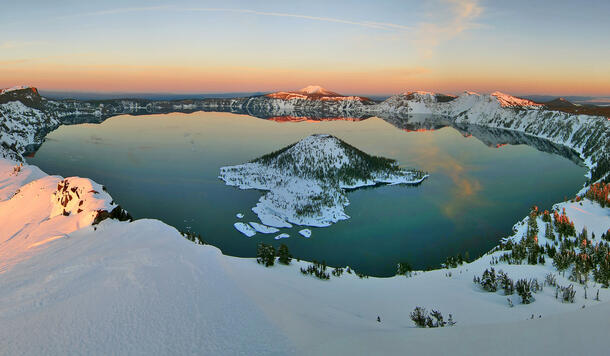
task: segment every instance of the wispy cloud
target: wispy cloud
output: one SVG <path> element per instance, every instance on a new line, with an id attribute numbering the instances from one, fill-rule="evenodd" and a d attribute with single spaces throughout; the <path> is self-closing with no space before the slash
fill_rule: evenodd
<path id="1" fill-rule="evenodd" d="M 282 17 L 303 19 L 315 21 L 343 24 L 383 30 L 402 31 L 411 29 L 411 27 L 400 24 L 372 21 L 357 21 L 338 18 L 314 16 L 300 14 L 277 12 L 270 12 L 247 9 L 221 8 L 187 7 L 181 7 L 173 5 L 164 5 L 162 6 L 138 7 L 119 8 L 96 11 L 74 15 L 68 15 L 59 17 L 56 19 L 63 19 L 87 16 L 97 16 L 121 14 L 127 13 L 166 10 L 181 12 L 216 12 L 237 13 L 276 17 Z"/>
<path id="2" fill-rule="evenodd" d="M 468 30 L 481 27 L 476 21 L 482 15 L 484 10 L 478 0 L 441 0 L 428 13 L 426 21 L 422 21 L 417 27 L 416 35 L 411 37 L 423 56 L 428 57 L 432 56 L 434 49 L 441 43 L 453 39 Z"/>
<path id="3" fill-rule="evenodd" d="M 156 11 L 174 9 L 175 7 L 171 5 L 165 5 L 161 6 L 137 7 L 129 7 L 121 8 L 107 9 L 96 11 L 89 12 L 85 13 L 73 14 L 55 17 L 54 20 L 64 20 L 73 18 L 77 18 L 85 16 L 99 16 L 119 14 L 138 12 Z"/>
<path id="4" fill-rule="evenodd" d="M 181 10 L 188 11 L 215 12 L 225 12 L 249 14 L 265 16 L 296 18 L 317 21 L 344 24 L 383 30 L 411 30 L 410 26 L 399 24 L 385 22 L 365 21 L 356 21 L 336 18 L 328 17 L 322 17 L 288 13 L 274 12 L 268 12 L 245 9 L 213 8 L 189 8 Z"/>
<path id="5" fill-rule="evenodd" d="M 137 12 L 160 11 L 191 12 L 219 12 L 274 17 L 290 18 L 321 22 L 341 24 L 362 27 L 390 32 L 394 32 L 397 38 L 406 39 L 414 43 L 425 51 L 429 51 L 443 41 L 451 39 L 467 30 L 479 27 L 476 21 L 484 11 L 478 0 L 438 0 L 426 3 L 430 10 L 423 19 L 412 24 L 402 24 L 389 22 L 368 20 L 356 20 L 332 17 L 315 16 L 295 13 L 262 11 L 250 9 L 195 7 L 182 7 L 175 5 L 170 5 L 143 7 L 135 7 L 108 9 L 76 15 L 71 15 L 61 18 L 83 16 L 101 16 Z"/>

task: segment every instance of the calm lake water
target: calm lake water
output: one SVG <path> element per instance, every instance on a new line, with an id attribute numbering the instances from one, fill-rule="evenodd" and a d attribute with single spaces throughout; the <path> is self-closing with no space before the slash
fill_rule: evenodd
<path id="1" fill-rule="evenodd" d="M 396 262 L 407 261 L 416 268 L 439 265 L 447 256 L 466 252 L 475 257 L 489 250 L 511 232 L 512 225 L 525 216 L 533 204 L 546 208 L 576 193 L 584 181 L 586 169 L 561 156 L 542 152 L 525 145 L 489 147 L 474 137 L 466 137 L 450 126 L 432 132 L 405 132 L 376 117 L 355 123 L 347 121 L 280 123 L 243 115 L 197 112 L 199 113 L 140 116 L 117 116 L 99 124 L 64 126 L 50 134 L 35 156 L 27 160 L 50 174 L 88 177 L 106 186 L 112 197 L 136 218 L 158 218 L 180 229 L 201 233 L 205 240 L 229 255 L 253 257 L 259 242 L 274 244 L 286 243 L 293 255 L 302 259 L 324 261 L 333 266 L 349 266 L 365 274 L 380 276 L 394 275 Z M 285 229 L 291 236 L 278 242 L 273 239 L 274 234 L 246 237 L 233 228 L 238 212 L 245 213 L 244 221 L 259 221 L 251 210 L 263 193 L 226 186 L 217 177 L 221 166 L 241 164 L 295 142 L 313 133 L 331 134 L 368 153 L 396 159 L 404 166 L 429 171 L 430 177 L 419 186 L 383 186 L 356 190 L 348 193 L 350 204 L 345 211 L 352 217 L 327 228 L 312 228 L 312 238 L 306 239 L 297 234 L 299 228 Z"/>

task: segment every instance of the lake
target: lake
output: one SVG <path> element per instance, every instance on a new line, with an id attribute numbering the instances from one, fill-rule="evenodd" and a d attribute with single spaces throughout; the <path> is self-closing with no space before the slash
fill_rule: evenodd
<path id="1" fill-rule="evenodd" d="M 487 145 L 478 139 L 452 127 L 444 127 L 434 130 L 402 130 L 382 119 L 373 117 L 362 121 L 281 122 L 228 113 L 198 113 L 112 117 L 101 124 L 85 124 L 61 127 L 48 135 L 46 141 L 28 162 L 38 166 L 49 174 L 88 177 L 105 186 L 116 201 L 136 218 L 157 218 L 179 229 L 201 233 L 206 241 L 231 256 L 255 257 L 257 243 L 286 244 L 294 256 L 307 260 L 323 261 L 332 266 L 348 266 L 367 275 L 388 276 L 395 274 L 396 262 L 405 261 L 418 269 L 438 266 L 448 256 L 468 252 L 472 259 L 489 250 L 510 233 L 514 223 L 523 218 L 533 204 L 549 209 L 551 205 L 575 194 L 585 181 L 586 168 L 562 156 L 540 151 L 528 145 Z M 290 238 L 275 241 L 274 234 L 259 234 L 249 239 L 233 228 L 237 213 L 245 214 L 244 221 L 259 221 L 251 209 L 263 193 L 253 190 L 241 190 L 225 185 L 218 177 L 220 167 L 244 163 L 286 146 L 314 133 L 332 134 L 366 153 L 396 159 L 403 166 L 428 171 L 431 176 L 418 186 L 380 186 L 355 190 L 348 193 L 350 204 L 345 211 L 352 217 L 326 228 L 312 228 L 312 237 L 306 240 L 296 232 L 303 227 L 281 230 L 290 234 Z"/>

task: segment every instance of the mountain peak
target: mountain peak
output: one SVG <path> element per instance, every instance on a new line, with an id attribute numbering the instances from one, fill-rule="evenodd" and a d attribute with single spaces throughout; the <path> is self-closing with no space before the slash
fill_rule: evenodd
<path id="1" fill-rule="evenodd" d="M 327 101 L 346 101 L 350 100 L 371 103 L 370 99 L 364 97 L 352 96 L 345 96 L 335 92 L 326 89 L 318 85 L 310 85 L 295 91 L 280 91 L 264 95 L 271 98 L 284 100 L 297 99 L 318 100 Z"/>
<path id="2" fill-rule="evenodd" d="M 306 94 L 315 94 L 327 96 L 340 96 L 340 94 L 330 91 L 318 85 L 309 85 L 297 91 Z"/>
<path id="3" fill-rule="evenodd" d="M 540 106 L 541 104 L 536 103 L 530 100 L 516 97 L 508 94 L 503 93 L 499 91 L 492 92 L 490 95 L 496 98 L 502 107 L 509 107 L 532 106 Z"/>
<path id="4" fill-rule="evenodd" d="M 428 96 L 426 95 L 433 96 L 437 94 L 432 92 L 426 91 L 418 90 L 416 91 L 411 91 L 405 92 L 405 95 L 411 95 L 416 94 L 422 96 Z"/>

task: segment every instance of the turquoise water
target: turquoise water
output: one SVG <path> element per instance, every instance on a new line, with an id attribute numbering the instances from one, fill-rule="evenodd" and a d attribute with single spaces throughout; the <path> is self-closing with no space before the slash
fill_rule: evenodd
<path id="1" fill-rule="evenodd" d="M 50 134 L 35 156 L 27 160 L 50 174 L 86 176 L 106 186 L 112 197 L 136 218 L 158 218 L 180 229 L 201 233 L 205 240 L 229 255 L 253 257 L 258 242 L 280 245 L 271 235 L 260 234 L 248 239 L 233 228 L 237 212 L 245 213 L 244 221 L 258 221 L 251 210 L 262 193 L 225 186 L 218 178 L 219 167 L 243 163 L 293 143 L 313 133 L 331 134 L 368 153 L 396 159 L 404 166 L 429 171 L 430 177 L 419 186 L 383 186 L 356 190 L 348 193 L 350 204 L 345 210 L 352 217 L 327 228 L 312 228 L 312 238 L 306 239 L 297 234 L 298 228 L 286 230 L 292 237 L 280 241 L 287 244 L 293 255 L 302 259 L 324 261 L 333 266 L 350 266 L 367 275 L 392 276 L 397 262 L 406 261 L 417 268 L 437 266 L 449 255 L 468 252 L 473 258 L 487 251 L 511 231 L 512 225 L 526 215 L 533 204 L 546 208 L 576 193 L 584 181 L 585 168 L 563 157 L 546 153 L 524 145 L 489 147 L 474 137 L 467 137 L 450 127 L 424 132 L 405 132 L 378 118 L 355 122 L 348 121 L 280 123 L 243 115 L 200 113 L 139 116 L 117 116 L 99 124 L 63 126 Z"/>

